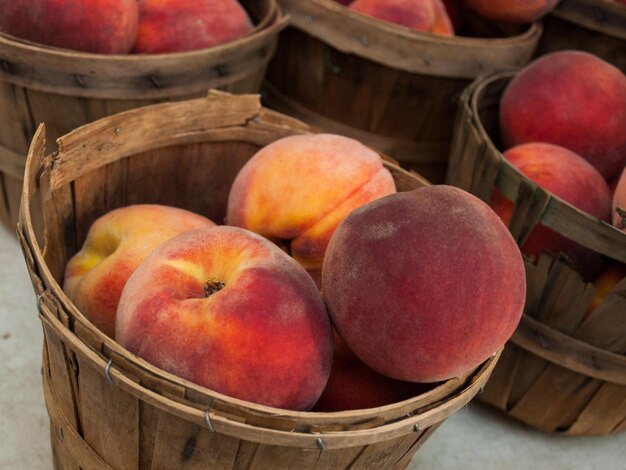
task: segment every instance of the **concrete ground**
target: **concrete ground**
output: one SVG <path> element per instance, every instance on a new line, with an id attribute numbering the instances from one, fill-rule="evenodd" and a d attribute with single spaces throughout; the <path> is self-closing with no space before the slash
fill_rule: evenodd
<path id="1" fill-rule="evenodd" d="M 43 400 L 40 370 L 42 334 L 35 306 L 35 299 L 18 243 L 11 232 L 0 225 L 0 469 L 41 470 L 52 468 L 48 429 L 48 420 Z M 409 469 L 446 470 L 500 470 L 586 470 L 595 468 L 605 470 L 626 470 L 626 433 L 600 437 L 568 437 L 545 434 L 526 427 L 478 403 L 473 403 L 447 420 L 416 455 Z"/>

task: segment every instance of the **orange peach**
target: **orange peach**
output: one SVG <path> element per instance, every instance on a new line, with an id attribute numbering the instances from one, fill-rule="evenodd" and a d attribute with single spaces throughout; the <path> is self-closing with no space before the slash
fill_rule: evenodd
<path id="1" fill-rule="evenodd" d="M 525 67 L 511 80 L 503 94 L 500 105 L 500 127 L 505 148 L 529 142 L 547 142 L 566 147 L 586 159 L 607 179 L 619 173 L 626 163 L 626 77 L 619 69 L 591 54 L 580 51 L 560 51 L 542 56 Z"/>
<path id="2" fill-rule="evenodd" d="M 122 290 L 128 279 L 142 261 L 159 245 L 173 236 L 186 231 L 214 225 L 210 220 L 188 211 L 171 207 L 155 205 L 135 205 L 113 210 L 96 220 L 91 227 L 81 250 L 71 258 L 66 267 L 63 288 L 68 297 L 85 316 L 89 320 L 104 333 L 113 338 L 115 333 L 115 316 Z"/>
<path id="3" fill-rule="evenodd" d="M 120 54 L 130 52 L 137 38 L 138 18 L 137 0 L 0 0 L 0 31 L 30 41 L 56 47 L 86 52 L 108 54 Z"/>
<path id="4" fill-rule="evenodd" d="M 355 0 L 348 6 L 351 10 L 392 23 L 407 27 L 419 31 L 430 32 L 443 35 L 453 35 L 454 31 L 446 10 L 440 0 Z"/>
<path id="5" fill-rule="evenodd" d="M 614 226 L 622 230 L 626 231 L 626 168 L 624 168 L 614 189 L 612 201 L 612 222 Z"/>
<path id="6" fill-rule="evenodd" d="M 222 0 L 218 2 L 207 0 L 139 0 L 139 28 L 138 37 L 133 52 L 138 53 L 162 53 L 186 51 L 210 47 L 232 41 L 252 31 L 253 25 L 251 20 L 246 11 L 237 0 Z"/>
<path id="7" fill-rule="evenodd" d="M 528 143 L 511 148 L 502 154 L 508 161 L 531 180 L 541 187 L 579 209 L 601 220 L 609 221 L 610 202 L 611 198 L 608 186 L 596 169 L 580 156 L 569 150 L 556 145 L 541 143 Z M 523 253 L 536 257 L 544 251 L 556 255 L 562 252 L 568 256 L 578 270 L 588 278 L 594 274 L 601 265 L 602 257 L 544 226 L 540 224 L 535 227 L 522 247 Z M 514 204 L 499 193 L 494 193 L 490 204 L 506 225 L 510 223 Z"/>
<path id="8" fill-rule="evenodd" d="M 312 411 L 331 412 L 371 408 L 383 406 L 405 400 L 425 392 L 433 385 L 401 381 L 390 378 L 378 373 L 366 365 L 356 357 L 337 333 L 333 330 L 334 344 L 334 357 L 329 379 L 321 396 Z"/>
<path id="9" fill-rule="evenodd" d="M 142 263 L 128 281 L 121 298 L 117 316 L 116 337 L 120 344 L 154 365 L 192 382 L 233 397 L 275 407 L 299 410 L 309 409 L 317 401 L 327 381 L 332 361 L 332 338 L 329 317 L 315 284 L 302 267 L 279 248 L 259 235 L 237 227 L 218 226 L 189 232 L 179 235 L 160 246 Z"/>
<path id="10" fill-rule="evenodd" d="M 583 316 L 583 320 L 588 318 L 604 300 L 607 295 L 626 277 L 626 265 L 613 260 L 594 280 L 593 283 L 596 288 L 596 292 L 591 303 Z"/>
<path id="11" fill-rule="evenodd" d="M 287 251 L 309 271 L 314 278 L 318 277 L 325 251 L 333 231 L 342 219 L 354 209 L 377 198 L 395 192 L 395 185 L 391 174 L 383 165 L 381 157 L 374 151 L 357 141 L 350 138 L 329 134 L 291 136 L 278 140 L 260 150 L 245 165 L 235 179 L 228 200 L 227 223 L 251 230 L 281 244 L 289 244 Z"/>
<path id="12" fill-rule="evenodd" d="M 540 18 L 555 8 L 560 0 L 465 0 L 467 6 L 485 18 L 497 22 L 526 23 L 531 22 Z"/>
<path id="13" fill-rule="evenodd" d="M 436 382 L 467 373 L 496 352 L 512 335 L 522 315 L 526 290 L 524 265 L 519 249 L 507 228 L 489 206 L 470 194 L 452 186 L 439 185 L 398 193 L 379 199 L 353 211 L 337 228 L 328 247 L 322 274 L 322 291 L 334 325 L 351 350 L 366 364 L 377 372 L 399 380 L 419 382 Z"/>

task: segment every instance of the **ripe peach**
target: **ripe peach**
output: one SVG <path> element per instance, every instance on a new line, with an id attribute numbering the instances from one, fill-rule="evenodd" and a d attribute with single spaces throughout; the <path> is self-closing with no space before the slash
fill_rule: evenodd
<path id="1" fill-rule="evenodd" d="M 422 382 L 440 381 L 468 372 L 500 349 L 513 333 L 521 317 L 525 299 L 525 274 L 521 254 L 509 231 L 490 207 L 474 196 L 455 187 L 439 185 L 391 195 L 372 202 L 352 212 L 337 228 L 328 247 L 322 274 L 322 291 L 335 327 L 352 351 L 367 365 L 380 373 L 399 380 Z"/>
<path id="2" fill-rule="evenodd" d="M 281 139 L 263 148 L 249 160 L 237 176 L 232 186 L 228 202 L 227 223 L 251 230 L 281 244 L 289 243 L 288 252 L 308 270 L 314 278 L 318 277 L 328 242 L 337 225 L 353 209 L 382 196 L 395 192 L 395 184 L 389 171 L 383 167 L 382 159 L 377 153 L 355 140 L 332 134 L 291 136 Z"/>
<path id="3" fill-rule="evenodd" d="M 604 300 L 607 295 L 626 277 L 626 265 L 613 260 L 594 280 L 593 283 L 597 289 L 592 301 L 584 315 L 583 320 L 589 317 Z"/>
<path id="4" fill-rule="evenodd" d="M 171 207 L 155 205 L 133 205 L 111 211 L 95 221 L 91 227 L 81 250 L 71 258 L 66 267 L 63 288 L 68 297 L 85 316 L 89 320 L 104 333 L 113 338 L 115 334 L 115 316 L 122 290 L 128 279 L 140 263 L 159 245 L 171 237 L 186 231 L 214 225 L 210 220 L 188 211 Z"/>
<path id="5" fill-rule="evenodd" d="M 229 396 L 271 406 L 299 410 L 309 409 L 320 396 L 328 378 L 332 360 L 332 339 L 329 317 L 315 284 L 302 267 L 276 246 L 261 236 L 237 227 L 218 226 L 189 232 L 171 239 L 153 252 L 129 279 L 121 298 L 117 316 L 116 337 L 122 345 L 154 365 L 188 380 Z"/>
<path id="6" fill-rule="evenodd" d="M 0 0 L 0 31 L 30 41 L 51 46 L 86 52 L 109 54 L 120 54 L 129 52 L 135 43 L 138 25 L 138 9 L 136 0 Z"/>
<path id="7" fill-rule="evenodd" d="M 348 6 L 351 10 L 386 21 L 420 31 L 430 32 L 443 35 L 453 35 L 454 31 L 446 10 L 440 0 L 355 0 Z"/>
<path id="8" fill-rule="evenodd" d="M 133 52 L 138 53 L 161 53 L 186 51 L 215 46 L 231 41 L 243 36 L 252 31 L 253 25 L 251 20 L 246 11 L 237 0 L 222 0 L 218 2 L 207 0 L 139 0 L 139 28 L 138 37 Z"/>
<path id="9" fill-rule="evenodd" d="M 329 379 L 323 392 L 312 411 L 329 412 L 364 409 L 382 406 L 405 400 L 422 393 L 433 387 L 430 385 L 396 380 L 377 373 L 357 358 L 337 333 L 333 330 L 334 344 L 334 357 Z"/>
<path id="10" fill-rule="evenodd" d="M 529 143 L 514 147 L 503 153 L 504 157 L 521 172 L 541 187 L 581 210 L 601 220 L 609 221 L 610 202 L 611 198 L 608 186 L 596 169 L 580 156 L 569 150 L 556 145 L 541 143 Z M 543 250 L 554 255 L 562 252 L 566 254 L 580 271 L 587 276 L 594 274 L 602 261 L 601 256 L 581 246 L 539 223 L 534 229 L 522 247 L 522 253 L 537 257 Z M 510 223 L 513 207 L 513 203 L 498 193 L 494 193 L 490 204 L 506 225 Z"/>
<path id="11" fill-rule="evenodd" d="M 485 18 L 497 22 L 528 23 L 540 18 L 552 10 L 560 0 L 466 0 L 467 6 Z"/>
<path id="12" fill-rule="evenodd" d="M 614 189 L 612 201 L 612 222 L 615 227 L 626 231 L 626 168 L 624 168 Z"/>
<path id="13" fill-rule="evenodd" d="M 528 65 L 514 77 L 507 87 L 502 97 L 500 107 L 500 126 L 505 147 L 531 142 L 546 142 L 566 147 L 589 161 L 607 179 L 618 173 L 626 163 L 626 77 L 619 69 L 591 54 L 579 51 L 559 51 L 540 57 Z"/>

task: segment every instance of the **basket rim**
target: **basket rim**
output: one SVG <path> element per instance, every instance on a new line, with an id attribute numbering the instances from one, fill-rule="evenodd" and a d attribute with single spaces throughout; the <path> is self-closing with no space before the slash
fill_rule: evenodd
<path id="1" fill-rule="evenodd" d="M 485 145 L 488 152 L 496 158 L 499 166 L 498 175 L 494 185 L 506 195 L 515 188 L 519 188 L 522 182 L 542 198 L 545 202 L 540 218 L 541 223 L 560 233 L 562 229 L 558 220 L 563 217 L 573 218 L 579 227 L 591 228 L 602 236 L 585 237 L 586 231 L 582 230 L 564 235 L 577 243 L 611 258 L 626 263 L 626 232 L 622 231 L 610 224 L 582 211 L 571 204 L 548 191 L 543 189 L 520 171 L 506 159 L 495 145 L 485 128 L 479 117 L 479 105 L 485 91 L 499 82 L 508 81 L 515 76 L 516 72 L 507 71 L 488 75 L 476 79 L 468 88 L 461 98 L 461 106 L 467 108 L 472 118 L 469 122 Z"/>
<path id="2" fill-rule="evenodd" d="M 289 24 L 289 16 L 284 14 L 277 0 L 268 0 L 270 4 L 262 27 L 242 37 L 217 46 L 189 51 L 158 54 L 96 54 L 51 47 L 22 40 L 0 32 L 0 81 L 38 91 L 70 96 L 100 99 L 157 99 L 202 93 L 256 71 L 266 66 L 274 52 L 278 38 L 278 33 Z M 187 78 L 185 83 L 180 77 Z"/>
<path id="3" fill-rule="evenodd" d="M 620 4 L 616 1 L 600 0 L 561 0 L 550 14 L 560 19 L 586 29 L 605 34 L 618 39 L 626 40 L 626 7 Z"/>
<path id="4" fill-rule="evenodd" d="M 211 409 L 211 402 L 203 408 L 194 407 L 166 396 L 143 386 L 122 371 L 111 366 L 101 354 L 96 353 L 58 319 L 54 315 L 46 303 L 42 302 L 39 307 L 39 316 L 41 321 L 64 341 L 65 345 L 96 368 L 111 386 L 116 386 L 138 399 L 164 411 L 203 427 L 231 436 L 263 444 L 291 446 L 307 449 L 336 449 L 371 444 L 404 436 L 408 434 L 421 431 L 443 421 L 471 401 L 482 389 L 496 365 L 503 349 L 500 349 L 474 370 L 472 375 L 462 389 L 426 408 L 423 412 L 409 413 L 402 418 L 369 428 L 334 431 L 289 431 L 240 422 L 218 413 Z M 302 415 L 318 415 L 323 414 L 330 418 L 341 414 L 342 412 L 325 413 L 317 412 L 296 412 Z M 274 408 L 276 418 L 285 415 L 289 410 Z M 252 408 L 257 408 L 256 403 L 244 402 Z"/>
<path id="5" fill-rule="evenodd" d="M 65 153 L 63 145 L 68 140 L 89 136 L 93 130 L 119 125 L 119 120 L 150 113 L 172 116 L 165 109 L 183 108 L 187 114 L 186 104 L 207 111 L 207 100 L 231 100 L 239 103 L 238 112 L 231 120 L 251 134 L 250 130 L 259 125 L 263 130 L 272 129 L 291 134 L 313 132 L 312 128 L 296 120 L 262 108 L 257 95 L 231 95 L 215 92 L 208 97 L 184 102 L 156 104 L 107 117 L 81 127 L 59 139 L 60 151 L 55 157 L 43 157 L 45 126 L 41 126 L 34 137 L 27 160 L 18 228 L 18 234 L 32 278 L 37 279 L 33 283 L 39 299 L 51 297 L 59 310 L 63 310 L 72 320 L 74 331 L 83 330 L 78 337 L 94 351 L 108 350 L 109 357 L 114 354 L 138 369 L 168 383 L 176 384 L 198 396 L 210 399 L 220 399 L 225 402 L 249 406 L 249 402 L 228 397 L 196 385 L 160 370 L 133 355 L 113 340 L 107 337 L 86 320 L 64 293 L 52 274 L 46 263 L 34 233 L 30 211 L 30 199 L 35 191 L 39 177 L 54 163 L 54 170 L 63 172 L 62 158 Z M 415 398 L 376 409 L 368 409 L 376 411 L 341 412 L 348 422 L 354 422 L 392 410 L 396 415 L 410 411 L 423 401 L 427 391 L 420 401 Z M 298 418 L 303 413 L 253 404 L 256 412 L 265 415 Z M 462 385 L 460 379 L 450 379 L 430 392 L 429 398 L 444 394 Z M 385 165 L 402 178 L 407 178 L 423 184 L 419 177 L 386 160 Z M 328 413 L 306 416 L 317 416 L 316 422 L 328 421 Z M 181 131 L 186 139 L 193 143 L 194 137 L 192 133 Z M 152 148 L 158 148 L 164 145 L 149 138 Z M 70 182 L 71 177 L 56 183 L 60 185 Z M 197 122 L 185 125 L 197 126 Z M 82 167 L 79 171 L 91 171 Z M 121 153 L 116 147 L 114 152 Z M 244 115 L 243 121 L 239 115 Z"/>
<path id="6" fill-rule="evenodd" d="M 539 41 L 542 31 L 542 23 L 538 21 L 530 23 L 524 32 L 513 36 L 498 38 L 475 38 L 459 36 L 447 36 L 417 31 L 354 12 L 339 3 L 329 0 L 281 0 L 282 6 L 291 17 L 292 26 L 343 52 L 351 54 L 397 69 L 415 73 L 460 78 L 474 78 L 489 71 L 520 68 L 530 58 Z M 524 52 L 524 59 L 509 59 L 511 48 L 518 48 Z M 479 54 L 479 59 L 475 60 L 467 55 Z M 462 50 L 466 52 L 459 55 L 458 50 Z"/>

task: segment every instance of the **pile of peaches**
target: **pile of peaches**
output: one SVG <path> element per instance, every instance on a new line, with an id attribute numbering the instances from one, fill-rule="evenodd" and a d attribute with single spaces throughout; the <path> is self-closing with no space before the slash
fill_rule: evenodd
<path id="1" fill-rule="evenodd" d="M 580 210 L 625 232 L 626 228 L 626 94 L 626 77 L 619 69 L 591 54 L 580 51 L 559 51 L 540 57 L 518 72 L 508 84 L 501 98 L 499 113 L 501 140 L 504 149 L 503 156 L 517 169 L 536 184 Z M 602 255 L 579 245 L 562 235 L 540 224 L 531 233 L 522 247 L 522 252 L 535 258 L 544 251 L 554 254 L 564 253 L 586 281 L 593 281 L 604 295 L 626 276 L 626 266 L 616 261 L 609 261 Z M 499 193 L 494 193 L 490 204 L 508 226 L 514 205 Z"/>
<path id="2" fill-rule="evenodd" d="M 70 300 L 98 329 L 144 360 L 179 377 L 232 397 L 285 409 L 327 411 L 370 408 L 408 399 L 440 381 L 467 374 L 499 350 L 513 333 L 522 315 L 526 289 L 522 254 L 505 225 L 489 206 L 467 192 L 444 184 L 397 193 L 394 179 L 378 153 L 355 140 L 327 133 L 285 137 L 261 148 L 240 170 L 230 189 L 224 226 L 180 208 L 146 204 L 117 208 L 94 221 L 82 248 L 67 263 L 63 288 Z"/>
<path id="3" fill-rule="evenodd" d="M 253 24 L 247 12 L 237 0 L 93 0 L 0 0 L 0 31 L 18 38 L 45 45 L 85 52 L 105 54 L 146 54 L 180 52 L 210 47 L 229 42 L 250 33 L 253 29 Z"/>

